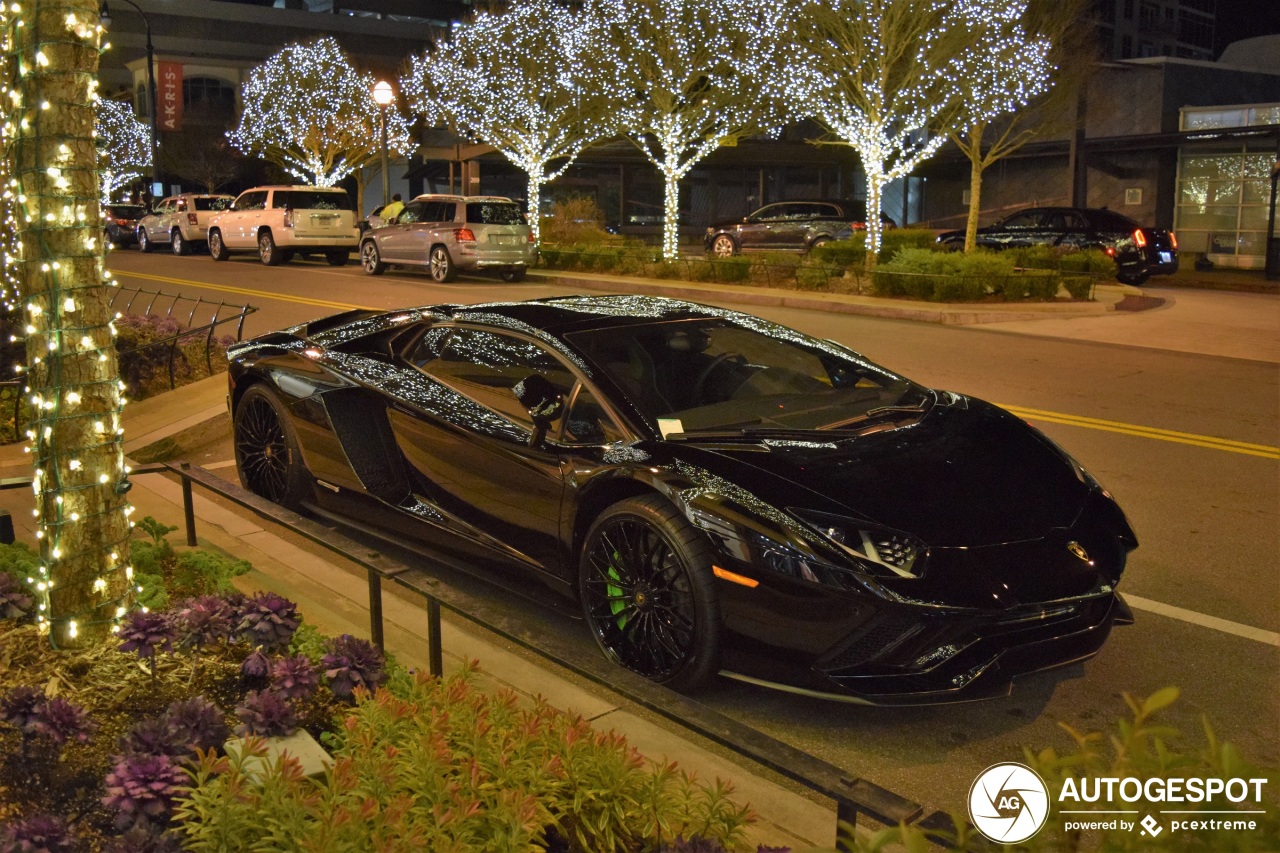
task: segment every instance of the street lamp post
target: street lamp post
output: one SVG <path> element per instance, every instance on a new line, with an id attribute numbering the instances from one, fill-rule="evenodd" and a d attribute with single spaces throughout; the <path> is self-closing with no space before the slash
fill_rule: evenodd
<path id="1" fill-rule="evenodd" d="M 385 81 L 378 81 L 374 87 L 373 92 L 373 98 L 380 108 L 381 120 L 381 158 L 382 180 L 382 202 L 384 206 L 390 202 L 390 191 L 388 153 L 387 118 L 387 111 L 394 98 L 394 94 L 391 85 Z"/>
<path id="2" fill-rule="evenodd" d="M 150 192 L 154 192 L 154 185 L 160 181 L 157 152 L 158 139 L 157 124 L 158 106 L 156 100 L 157 93 L 154 72 L 154 54 L 151 29 L 147 17 L 141 8 L 131 0 L 119 0 L 134 8 L 142 18 L 146 34 L 146 53 L 148 92 L 148 105 L 150 116 L 150 148 L 152 171 L 152 186 L 148 188 Z M 111 17 L 107 2 L 103 0 L 100 9 L 100 22 L 105 28 L 111 25 Z"/>

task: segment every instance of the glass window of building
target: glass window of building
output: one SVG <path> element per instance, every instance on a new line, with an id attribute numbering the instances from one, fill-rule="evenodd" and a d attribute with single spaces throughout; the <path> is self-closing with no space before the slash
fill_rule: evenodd
<path id="1" fill-rule="evenodd" d="M 1265 245 L 1270 189 L 1269 177 L 1275 154 L 1270 152 L 1249 150 L 1243 146 L 1213 150 L 1185 150 L 1180 152 L 1174 225 L 1182 252 L 1209 253 L 1217 263 L 1261 269 L 1265 260 Z"/>

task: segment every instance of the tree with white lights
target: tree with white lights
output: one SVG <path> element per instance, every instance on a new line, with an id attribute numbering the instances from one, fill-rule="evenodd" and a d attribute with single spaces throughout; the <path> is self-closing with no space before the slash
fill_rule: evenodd
<path id="1" fill-rule="evenodd" d="M 151 166 L 150 127 L 136 118 L 130 105 L 124 102 L 104 99 L 98 102 L 95 126 L 96 142 L 100 156 L 102 201 L 106 203 L 111 201 L 116 191 L 143 175 L 143 170 Z"/>
<path id="2" fill-rule="evenodd" d="M 993 13 L 990 23 L 979 32 L 988 45 L 986 51 L 973 54 L 974 70 L 960 80 L 965 95 L 943 119 L 952 141 L 970 161 L 970 196 L 963 249 L 967 252 L 976 248 L 981 204 L 983 174 L 992 164 L 1024 147 L 1029 141 L 1063 131 L 1067 123 L 1076 119 L 1075 99 L 1087 76 L 1092 72 L 1093 30 L 1078 24 L 1091 5 L 1091 0 L 988 0 Z"/>
<path id="3" fill-rule="evenodd" d="M 801 40 L 807 55 L 792 78 L 795 95 L 841 144 L 852 146 L 860 155 L 867 182 L 867 267 L 874 266 L 881 242 L 882 227 L 879 215 L 884 187 L 893 180 L 905 177 L 936 152 L 947 139 L 946 133 L 930 133 L 930 128 L 962 97 L 961 76 L 974 71 L 976 54 L 989 45 L 969 28 L 985 26 L 986 5 L 982 0 L 811 0 L 806 6 L 806 28 Z"/>
<path id="4" fill-rule="evenodd" d="M 412 109 L 434 126 L 446 126 L 462 136 L 490 145 L 528 175 L 527 211 L 536 241 L 539 236 L 541 186 L 560 177 L 586 147 L 615 132 L 609 103 L 599 82 L 602 58 L 598 15 L 592 5 L 574 10 L 555 0 L 518 0 L 502 11 L 478 13 L 430 51 L 414 59 L 411 72 L 401 81 Z"/>
<path id="5" fill-rule="evenodd" d="M 289 45 L 253 71 L 242 87 L 243 113 L 238 127 L 227 134 L 234 145 L 246 154 L 260 156 L 294 176 L 321 186 L 332 186 L 355 172 L 362 184 L 361 167 L 381 158 L 381 113 L 373 97 L 374 75 L 357 71 L 335 39 L 326 36 L 310 43 Z M 387 108 L 387 137 L 389 149 L 404 156 L 413 146 L 406 121 L 395 109 Z"/>
<path id="6" fill-rule="evenodd" d="M 699 0 L 601 0 L 610 28 L 611 61 L 602 69 L 600 85 L 610 85 L 622 131 L 661 172 L 665 184 L 663 256 L 670 259 L 678 254 L 679 183 L 690 170 L 719 147 L 779 127 L 792 116 L 792 102 L 780 88 L 789 73 L 793 1 L 785 0 L 725 0 L 713 4 Z"/>
<path id="7" fill-rule="evenodd" d="M 92 644 L 106 638 L 133 602 L 129 561 L 128 479 L 123 452 L 122 397 L 113 335 L 110 284 L 100 240 L 99 165 L 94 136 L 100 34 L 98 0 L 29 0 L 0 10 L 7 64 L 17 73 L 3 80 L 4 144 L 18 204 L 5 228 L 15 228 L 20 248 L 17 264 L 28 358 L 26 390 L 34 412 L 27 433 L 31 446 L 40 567 L 31 577 L 39 628 L 59 648 Z"/>

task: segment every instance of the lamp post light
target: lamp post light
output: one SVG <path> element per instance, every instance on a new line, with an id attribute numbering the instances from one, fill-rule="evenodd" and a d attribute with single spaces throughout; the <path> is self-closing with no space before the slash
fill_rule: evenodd
<path id="1" fill-rule="evenodd" d="M 134 8 L 142 18 L 146 34 L 146 51 L 148 94 L 148 105 L 150 116 L 150 148 L 152 171 L 151 186 L 148 191 L 154 194 L 154 185 L 160 181 L 157 152 L 158 137 L 157 126 L 158 105 L 156 101 L 157 93 L 154 72 L 154 54 L 151 29 L 147 17 L 141 8 L 131 0 L 120 0 Z M 100 22 L 105 29 L 110 27 L 112 18 L 106 0 L 102 1 L 100 9 Z"/>
<path id="2" fill-rule="evenodd" d="M 381 120 L 381 158 L 382 180 L 382 202 L 384 206 L 390 202 L 390 190 L 388 156 L 387 115 L 387 111 L 394 98 L 394 94 L 391 85 L 385 81 L 380 81 L 375 84 L 373 91 L 373 98 L 380 108 Z"/>

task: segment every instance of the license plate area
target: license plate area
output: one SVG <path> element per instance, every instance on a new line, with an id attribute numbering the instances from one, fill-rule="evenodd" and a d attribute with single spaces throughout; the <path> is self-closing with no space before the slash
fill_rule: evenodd
<path id="1" fill-rule="evenodd" d="M 490 243 L 498 245 L 516 245 L 518 241 L 517 235 L 510 235 L 492 234 L 490 237 Z"/>
<path id="2" fill-rule="evenodd" d="M 1158 254 L 1160 263 L 1165 264 L 1172 263 L 1172 252 L 1168 251 L 1160 251 Z"/>

